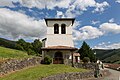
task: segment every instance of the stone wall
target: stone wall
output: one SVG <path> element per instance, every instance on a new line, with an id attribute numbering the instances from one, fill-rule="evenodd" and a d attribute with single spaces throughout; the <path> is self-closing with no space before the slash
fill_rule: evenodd
<path id="1" fill-rule="evenodd" d="M 59 74 L 50 76 L 43 78 L 37 79 L 40 80 L 89 80 L 87 79 L 93 80 L 91 79 L 95 80 L 93 79 L 98 80 L 94 77 L 95 73 L 94 75 L 94 70 L 86 72 L 81 72 L 67 73 Z M 109 70 L 102 70 L 101 72 L 101 76 L 98 77 L 98 79 L 102 77 L 104 77 L 110 75 L 110 74 Z"/>
<path id="2" fill-rule="evenodd" d="M 0 75 L 3 75 L 8 73 L 9 72 L 10 72 L 22 69 L 26 67 L 35 65 L 40 64 L 41 60 L 41 58 L 39 57 L 34 57 L 32 58 L 18 59 L 9 59 L 5 61 L 0 63 Z"/>
<path id="3" fill-rule="evenodd" d="M 77 63 L 76 62 L 75 67 L 79 68 L 92 69 L 94 70 L 96 66 L 96 64 L 94 63 Z"/>
<path id="4" fill-rule="evenodd" d="M 87 72 L 81 72 L 67 73 L 59 74 L 51 76 L 45 78 L 41 78 L 38 80 L 78 80 L 90 78 L 94 78 L 94 71 L 91 71 Z"/>

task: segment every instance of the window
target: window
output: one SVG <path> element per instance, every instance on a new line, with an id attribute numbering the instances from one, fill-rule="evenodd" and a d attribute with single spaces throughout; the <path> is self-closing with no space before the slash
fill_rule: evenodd
<path id="1" fill-rule="evenodd" d="M 58 24 L 54 24 L 54 34 L 59 34 L 59 25 Z"/>
<path id="2" fill-rule="evenodd" d="M 66 34 L 66 26 L 67 25 L 63 24 L 61 26 L 61 34 Z"/>

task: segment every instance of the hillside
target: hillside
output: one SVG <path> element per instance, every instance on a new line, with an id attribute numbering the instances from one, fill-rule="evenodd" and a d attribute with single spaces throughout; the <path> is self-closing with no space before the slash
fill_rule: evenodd
<path id="1" fill-rule="evenodd" d="M 120 49 L 115 49 L 107 50 L 99 49 L 95 49 L 97 58 L 98 58 L 104 62 L 115 63 L 120 63 Z"/>
<path id="2" fill-rule="evenodd" d="M 3 59 L 8 58 L 24 58 L 29 57 L 31 56 L 27 56 L 29 55 L 25 52 L 17 50 L 7 48 L 1 47 L 0 48 L 0 59 L 1 59 L 5 58 Z"/>
<path id="3" fill-rule="evenodd" d="M 15 49 L 16 42 L 14 41 L 9 40 L 2 38 L 0 38 L 0 46 L 1 46 L 9 48 Z"/>
<path id="4" fill-rule="evenodd" d="M 75 68 L 67 65 L 59 64 L 55 65 L 57 64 L 52 64 L 50 65 L 39 65 L 32 67 L 28 68 L 18 71 L 15 72 L 7 75 L 3 77 L 0 78 L 0 80 L 42 80 L 39 78 L 43 78 L 44 77 L 53 75 L 62 73 L 73 72 L 86 72 L 89 70 L 79 68 Z"/>

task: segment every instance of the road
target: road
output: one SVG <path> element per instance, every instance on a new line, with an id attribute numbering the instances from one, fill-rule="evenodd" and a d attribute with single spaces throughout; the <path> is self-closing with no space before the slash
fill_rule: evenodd
<path id="1" fill-rule="evenodd" d="M 99 78 L 89 79 L 86 80 L 120 80 L 120 71 L 118 71 L 106 68 L 108 69 L 106 70 L 109 70 L 111 74 L 108 76 L 103 78 Z"/>
<path id="2" fill-rule="evenodd" d="M 106 69 L 110 71 L 111 75 L 104 78 L 101 80 L 120 80 L 120 71 L 113 70 L 111 69 Z"/>

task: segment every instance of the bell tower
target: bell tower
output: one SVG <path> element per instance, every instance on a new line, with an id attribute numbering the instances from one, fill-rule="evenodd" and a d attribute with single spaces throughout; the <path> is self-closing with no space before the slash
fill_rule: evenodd
<path id="1" fill-rule="evenodd" d="M 47 39 L 46 42 L 45 47 L 54 46 L 67 46 L 74 47 L 72 35 L 72 27 L 75 19 L 73 18 L 46 18 L 45 20 L 47 27 L 47 37 L 46 35 Z"/>

